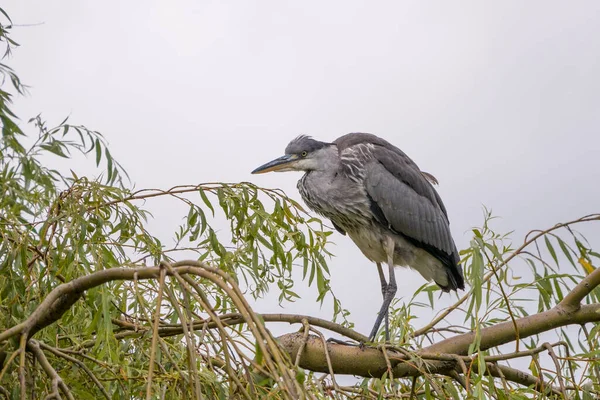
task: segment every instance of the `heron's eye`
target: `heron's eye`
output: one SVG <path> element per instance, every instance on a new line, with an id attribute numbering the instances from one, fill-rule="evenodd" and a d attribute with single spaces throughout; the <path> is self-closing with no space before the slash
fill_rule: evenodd
<path id="1" fill-rule="evenodd" d="M 301 155 L 302 157 L 306 157 L 308 153 L 306 152 L 308 151 L 302 151 Z"/>

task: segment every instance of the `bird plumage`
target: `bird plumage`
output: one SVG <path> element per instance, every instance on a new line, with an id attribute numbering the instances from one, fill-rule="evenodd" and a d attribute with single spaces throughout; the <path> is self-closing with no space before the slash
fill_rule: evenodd
<path id="1" fill-rule="evenodd" d="M 464 281 L 457 250 L 450 231 L 447 211 L 439 195 L 432 184 L 437 182 L 433 176 L 420 170 L 416 163 L 399 149 L 383 139 L 369 133 L 350 133 L 337 139 L 332 143 L 321 142 L 306 136 L 300 136 L 289 143 L 283 157 L 256 169 L 254 173 L 271 170 L 302 170 L 306 172 L 298 182 L 298 189 L 303 199 L 310 208 L 330 220 L 338 231 L 349 236 L 365 256 L 377 264 L 382 282 L 384 303 L 372 333 L 373 338 L 381 321 L 381 313 L 385 312 L 387 334 L 387 308 L 396 291 L 393 265 L 410 267 L 418 271 L 426 280 L 434 280 L 443 291 L 464 289 Z M 380 263 L 389 263 L 390 283 L 385 282 Z"/>
<path id="2" fill-rule="evenodd" d="M 337 230 L 348 234 L 368 258 L 376 262 L 385 262 L 385 253 L 382 246 L 376 251 L 382 235 L 392 235 L 397 243 L 395 260 L 399 265 L 412 267 L 421 273 L 426 279 L 435 281 L 445 291 L 465 288 L 457 250 L 450 232 L 447 212 L 441 199 L 427 177 L 405 153 L 388 142 L 374 135 L 365 133 L 352 133 L 340 137 L 331 144 L 320 144 L 317 150 L 330 152 L 337 162 L 330 162 L 332 168 L 308 171 L 298 182 L 298 188 L 303 199 L 311 209 L 330 219 Z M 301 136 L 294 145 L 300 149 L 303 140 L 314 140 Z M 318 147 L 311 142 L 311 148 Z M 371 234 L 375 230 L 379 234 Z"/>

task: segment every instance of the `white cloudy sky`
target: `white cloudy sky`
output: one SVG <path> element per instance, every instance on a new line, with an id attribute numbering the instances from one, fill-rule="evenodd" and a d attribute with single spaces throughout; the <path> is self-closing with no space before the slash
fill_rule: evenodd
<path id="1" fill-rule="evenodd" d="M 8 62 L 31 88 L 29 97 L 16 100 L 16 110 L 25 119 L 40 112 L 54 124 L 71 114 L 71 121 L 100 131 L 108 138 L 114 156 L 125 165 L 137 187 L 166 187 L 210 181 L 251 181 L 262 186 L 279 187 L 297 199 L 296 174 L 249 175 L 253 168 L 281 154 L 288 141 L 302 132 L 328 142 L 349 131 L 375 132 L 398 146 L 440 181 L 439 190 L 449 211 L 457 246 L 468 246 L 470 227 L 481 224 L 483 204 L 502 217 L 494 226 L 501 231 L 515 230 L 513 237 L 519 242 L 527 231 L 598 211 L 600 94 L 600 2 L 523 1 L 379 1 L 83 1 L 5 0 L 2 6 L 19 26 L 12 35 L 22 46 Z M 335 258 L 331 263 L 333 286 L 362 332 L 368 333 L 381 299 L 376 271 L 347 238 L 336 236 Z M 408 296 L 424 282 L 415 272 L 399 271 L 399 297 Z M 330 309 L 319 310 L 312 295 L 285 310 L 330 316 Z M 167 209 L 155 210 L 161 221 L 179 221 L 180 215 Z M 257 304 L 258 311 L 279 311 L 271 300 Z M 600 240 L 597 228 L 587 232 Z"/>

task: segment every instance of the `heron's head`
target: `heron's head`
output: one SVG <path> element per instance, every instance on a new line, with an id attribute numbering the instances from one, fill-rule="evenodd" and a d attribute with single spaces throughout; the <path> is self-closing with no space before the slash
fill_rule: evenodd
<path id="1" fill-rule="evenodd" d="M 308 171 L 326 168 L 333 155 L 330 150 L 335 145 L 331 143 L 321 142 L 311 138 L 312 137 L 302 135 L 292 140 L 285 149 L 285 155 L 275 159 L 255 169 L 251 174 L 259 174 L 274 171 L 278 172 L 293 171 Z M 338 154 L 336 149 L 335 154 Z"/>

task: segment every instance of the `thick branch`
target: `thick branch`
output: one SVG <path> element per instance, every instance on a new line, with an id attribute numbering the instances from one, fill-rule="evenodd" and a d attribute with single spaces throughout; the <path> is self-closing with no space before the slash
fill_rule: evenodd
<path id="1" fill-rule="evenodd" d="M 367 347 L 351 346 L 334 343 L 327 343 L 327 348 L 331 361 L 332 367 L 336 374 L 344 374 L 368 377 L 381 377 L 387 370 L 387 365 L 381 351 L 375 348 Z M 323 340 L 314 335 L 309 335 L 306 340 L 304 349 L 300 359 L 299 366 L 316 372 L 329 373 Z M 298 351 L 304 342 L 303 334 L 301 331 L 284 335 L 278 338 L 279 343 L 290 355 L 292 360 L 296 359 Z M 398 359 L 392 358 L 390 361 L 393 367 L 399 364 Z M 416 370 L 411 372 L 416 375 Z M 393 376 L 397 376 L 395 371 Z M 404 375 L 410 375 L 408 372 Z"/>
<path id="2" fill-rule="evenodd" d="M 342 345 L 330 343 L 327 347 L 332 361 L 334 372 L 341 374 L 349 374 L 367 377 L 381 377 L 387 370 L 385 358 L 378 349 Z M 549 311 L 516 320 L 521 339 L 566 325 L 600 321 L 600 303 L 591 305 L 583 305 L 577 312 L 569 313 L 559 306 Z M 389 354 L 395 377 L 422 375 L 423 371 L 434 373 L 443 373 L 456 368 L 456 362 L 449 359 L 445 361 L 423 361 L 419 363 L 407 360 L 406 356 L 399 354 Z M 470 344 L 475 340 L 475 333 L 468 333 L 450 338 L 419 350 L 416 355 L 425 358 L 429 355 L 443 354 L 452 355 L 467 355 Z M 481 330 L 481 350 L 483 350 L 516 340 L 513 322 L 509 321 Z M 327 372 L 327 368 L 323 345 L 319 339 L 310 336 L 300 362 L 300 366 L 309 370 L 319 372 Z M 302 333 L 292 333 L 279 337 L 280 343 L 294 360 L 302 341 Z"/>
<path id="3" fill-rule="evenodd" d="M 516 324 L 519 339 L 521 339 L 560 327 L 575 324 L 579 325 L 587 323 L 600 321 L 600 304 L 584 305 L 574 308 L 570 301 L 565 305 L 563 301 L 550 310 L 518 319 L 514 323 L 510 321 L 498 324 L 481 330 L 480 350 L 484 350 L 517 340 L 515 329 Z M 424 352 L 439 352 L 466 355 L 470 345 L 475 339 L 475 332 L 470 332 L 465 334 L 452 337 L 434 344 L 422 350 Z M 582 287 L 586 287 L 590 283 L 584 280 L 573 289 L 565 299 Z M 600 277 L 600 269 L 595 271 L 596 277 Z"/>
<path id="4" fill-rule="evenodd" d="M 81 297 L 83 293 L 68 293 L 61 296 L 49 307 L 47 312 L 43 314 L 34 326 L 29 330 L 28 335 L 29 339 L 31 337 L 40 330 L 60 319 L 64 313 L 70 309 Z"/>
<path id="5" fill-rule="evenodd" d="M 573 289 L 560 304 L 548 311 L 495 325 L 481 330 L 480 349 L 484 350 L 564 326 L 574 324 L 581 324 L 600 321 L 600 304 L 579 305 L 580 301 L 600 283 L 600 269 L 597 269 Z M 330 344 L 328 348 L 336 373 L 357 375 L 365 377 L 381 377 L 387 370 L 386 360 L 379 350 L 360 348 Z M 456 368 L 456 361 L 425 361 L 420 365 L 407 361 L 405 356 L 400 355 L 396 357 L 389 357 L 394 363 L 393 373 L 395 377 L 420 375 L 424 369 L 430 372 L 444 373 Z M 469 346 L 476 340 L 474 331 L 449 338 L 419 350 L 416 354 L 424 357 L 429 354 L 468 355 Z M 327 372 L 323 347 L 318 340 L 309 340 L 302 356 L 301 366 L 313 371 Z M 279 340 L 294 359 L 302 341 L 298 339 L 299 333 L 283 335 Z"/>
<path id="6" fill-rule="evenodd" d="M 582 300 L 591 292 L 600 285 L 600 268 L 597 268 L 590 274 L 585 278 L 573 289 L 567 294 L 559 304 L 559 305 L 566 309 L 577 310 L 579 307 Z"/>
<path id="7" fill-rule="evenodd" d="M 389 370 L 386 361 L 380 349 L 345 345 L 333 343 L 326 343 L 332 368 L 336 374 L 345 374 L 366 377 L 373 377 L 380 378 Z M 455 358 L 450 354 L 417 353 L 417 358 L 420 354 L 423 358 L 408 359 L 403 354 L 388 350 L 387 355 L 394 377 L 419 376 L 425 374 L 439 374 L 448 375 L 454 372 L 463 373 L 457 364 Z M 300 360 L 299 367 L 316 372 L 329 373 L 329 368 L 323 343 L 317 336 L 311 335 L 305 341 L 301 332 L 297 332 L 281 336 L 278 341 L 294 360 L 300 348 L 304 343 L 304 347 Z M 532 386 L 540 392 L 550 391 L 556 394 L 561 393 L 548 385 L 544 386 L 543 382 L 531 375 L 519 370 L 504 366 L 489 363 L 486 370 L 491 376 L 498 377 L 526 386 Z M 428 355 L 437 360 L 427 359 Z"/>

